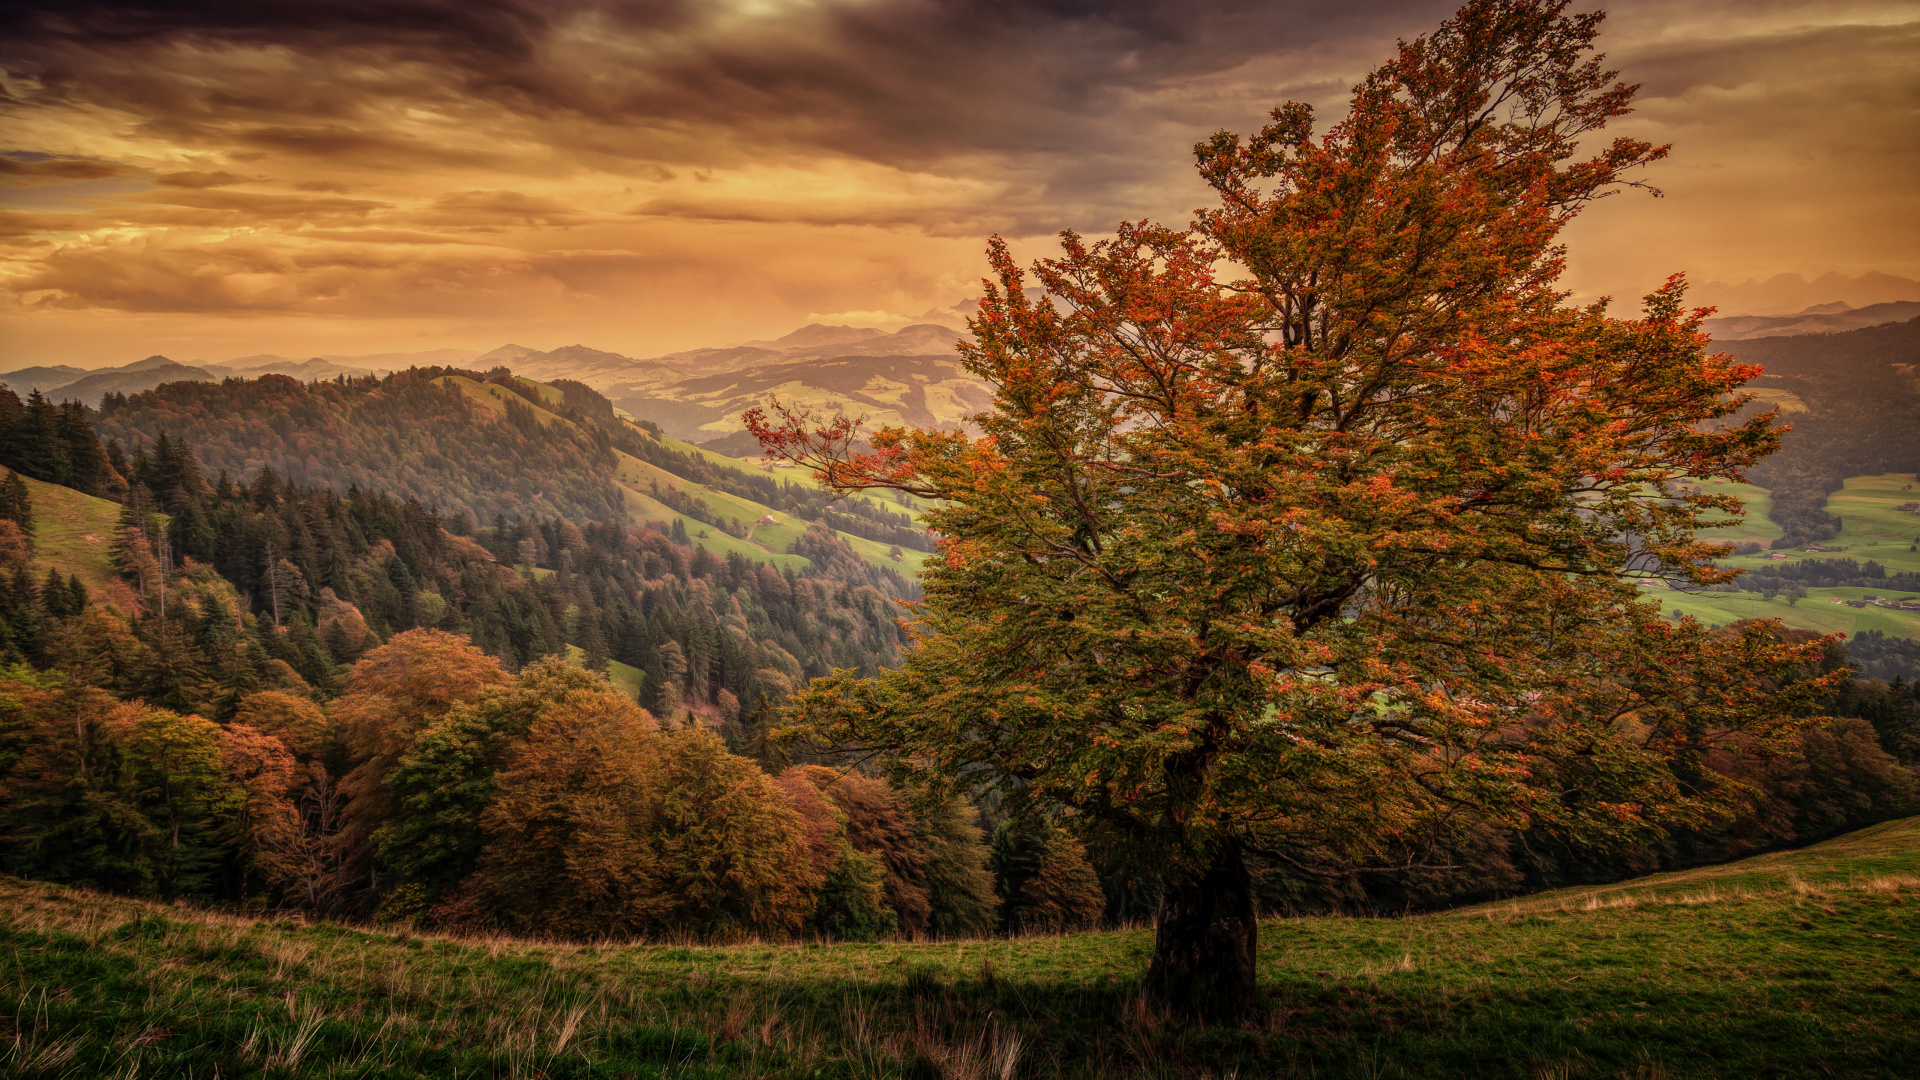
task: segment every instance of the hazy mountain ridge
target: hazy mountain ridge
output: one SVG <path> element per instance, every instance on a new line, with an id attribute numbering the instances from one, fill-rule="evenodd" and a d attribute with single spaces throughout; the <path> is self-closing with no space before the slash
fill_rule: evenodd
<path id="1" fill-rule="evenodd" d="M 574 379 L 595 389 L 635 417 L 652 422 L 674 437 L 707 440 L 741 429 L 740 412 L 775 398 L 831 415 L 843 411 L 866 416 L 872 424 L 952 425 L 987 407 L 991 399 L 985 385 L 961 368 L 954 347 L 962 332 L 940 324 L 912 324 L 894 332 L 814 323 L 771 341 L 750 341 L 731 346 L 695 349 L 651 358 L 636 358 L 575 344 L 544 352 L 511 343 L 474 358 L 472 366 L 507 365 L 533 379 Z"/>
<path id="2" fill-rule="evenodd" d="M 1715 307 L 1727 315 L 1785 316 L 1837 301 L 1854 308 L 1904 301 L 1920 301 L 1920 281 L 1880 272 L 1866 272 L 1852 279 L 1833 272 L 1809 280 L 1797 274 L 1778 274 L 1765 280 L 1751 279 L 1738 283 L 1710 282 L 1695 285 L 1688 293 L 1689 304 Z"/>
<path id="3" fill-rule="evenodd" d="M 1715 340 L 1730 341 L 1769 337 L 1797 336 L 1841 332 L 1908 320 L 1920 315 L 1920 301 L 1897 301 L 1852 308 L 1844 302 L 1832 302 L 1813 306 L 1796 314 L 1781 316 L 1742 315 L 1708 319 L 1703 326 Z"/>
<path id="4" fill-rule="evenodd" d="M 217 363 L 201 361 L 182 362 L 157 354 L 123 366 L 87 370 L 67 365 L 34 366 L 0 374 L 0 381 L 23 395 L 36 389 L 55 400 L 74 399 L 96 407 L 106 393 L 136 394 L 170 382 L 216 381 L 230 377 L 253 379 L 270 374 L 286 375 L 307 382 L 346 376 L 382 376 L 405 368 L 463 363 L 478 355 L 473 349 L 442 348 L 417 352 L 350 355 L 335 354 L 296 359 L 275 354 L 255 354 Z"/>

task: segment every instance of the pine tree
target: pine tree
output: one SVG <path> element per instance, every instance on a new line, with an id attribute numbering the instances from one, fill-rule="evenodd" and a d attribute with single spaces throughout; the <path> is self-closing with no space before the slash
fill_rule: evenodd
<path id="1" fill-rule="evenodd" d="M 31 493 L 25 482 L 17 471 L 9 470 L 6 479 L 0 482 L 0 519 L 13 521 L 24 535 L 31 538 L 35 530 L 35 518 Z"/>

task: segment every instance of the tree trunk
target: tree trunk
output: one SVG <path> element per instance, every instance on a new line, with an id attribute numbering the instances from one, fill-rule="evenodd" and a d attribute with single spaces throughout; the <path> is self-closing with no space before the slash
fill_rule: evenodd
<path id="1" fill-rule="evenodd" d="M 1155 950 L 1147 975 L 1147 988 L 1177 1012 L 1207 1020 L 1233 1020 L 1255 1007 L 1257 926 L 1251 881 L 1237 840 L 1226 840 L 1202 869 L 1186 877 L 1166 880 L 1156 918 Z"/>

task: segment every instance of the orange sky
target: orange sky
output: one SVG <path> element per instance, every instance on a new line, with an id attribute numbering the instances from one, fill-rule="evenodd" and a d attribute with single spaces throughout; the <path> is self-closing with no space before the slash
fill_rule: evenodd
<path id="1" fill-rule="evenodd" d="M 1089 0 L 398 0 L 182 0 L 140 8 L 81 0 L 15 0 L 0 20 L 0 371 L 36 363 L 119 364 L 158 352 L 183 360 L 581 343 L 636 355 L 780 334 L 810 319 L 893 326 L 973 294 L 989 232 L 1037 255 L 1060 227 L 1097 233 L 1123 217 L 1180 221 L 1205 200 L 1188 148 L 1214 129 L 1252 130 L 1278 100 L 1300 98 L 1336 115 L 1350 85 L 1393 44 L 1439 23 L 1450 3 L 1331 0 L 1096 2 Z M 1821 0 L 1638 3 L 1613 4 L 1601 45 L 1643 97 L 1621 132 L 1676 145 L 1648 177 L 1667 197 L 1627 193 L 1599 204 L 1571 230 L 1573 290 L 1636 297 L 1679 269 L 1701 282 L 1834 271 L 1920 274 L 1920 2 Z"/>

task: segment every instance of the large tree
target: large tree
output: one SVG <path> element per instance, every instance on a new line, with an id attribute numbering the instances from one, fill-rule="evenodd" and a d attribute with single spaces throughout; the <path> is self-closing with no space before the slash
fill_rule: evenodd
<path id="1" fill-rule="evenodd" d="M 1734 789 L 1701 761 L 1731 731 L 1777 739 L 1803 710 L 1787 675 L 1811 654 L 1768 635 L 1665 623 L 1640 591 L 1649 582 L 1695 587 L 1721 580 L 1694 528 L 1739 512 L 1738 500 L 1702 492 L 1697 478 L 1731 479 L 1776 445 L 1772 414 L 1732 423 L 1754 369 L 1711 354 L 1676 279 L 1650 296 L 1637 320 L 1565 302 L 1559 229 L 1665 149 L 1595 135 L 1633 96 L 1590 52 L 1600 19 L 1545 0 L 1474 0 L 1432 34 L 1405 44 L 1356 88 L 1348 116 L 1318 135 L 1307 105 L 1287 104 L 1250 140 L 1223 133 L 1197 146 L 1200 172 L 1220 198 L 1188 231 L 1131 223 L 1100 244 L 1064 233 L 1063 254 L 1022 273 L 999 242 L 964 363 L 995 388 L 995 410 L 976 419 L 982 434 L 892 429 L 862 434 L 848 417 L 821 424 L 787 410 L 750 418 L 763 444 L 843 490 L 890 487 L 938 502 L 926 518 L 946 539 L 924 570 L 925 603 L 902 667 L 871 681 L 842 673 L 815 683 L 792 707 L 796 727 L 845 746 L 875 747 L 960 782 L 995 784 L 1084 837 L 1101 857 L 1151 868 L 1163 884 L 1149 984 L 1178 1007 L 1221 1015 L 1255 1000 L 1252 858 L 1314 874 L 1445 862 L 1446 838 L 1487 819 L 1601 845 L 1720 813 Z"/>

